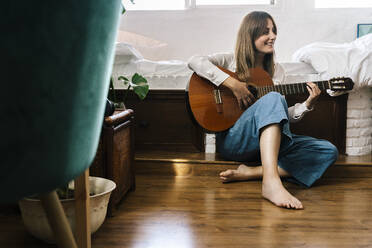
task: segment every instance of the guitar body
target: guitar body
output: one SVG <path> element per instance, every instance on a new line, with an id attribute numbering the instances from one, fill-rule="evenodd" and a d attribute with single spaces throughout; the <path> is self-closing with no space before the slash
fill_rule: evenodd
<path id="1" fill-rule="evenodd" d="M 236 98 L 233 94 L 231 90 L 223 86 L 217 87 L 212 83 L 205 79 L 200 77 L 194 72 L 189 83 L 189 89 L 187 98 L 189 111 L 192 114 L 193 120 L 207 132 L 218 132 L 226 130 L 234 125 L 244 111 L 240 108 Z M 284 95 L 307 93 L 307 83 L 301 83 L 274 85 L 271 78 L 267 72 L 259 68 L 254 68 L 249 70 L 250 74 L 250 78 L 247 86 L 250 91 L 257 99 L 262 96 L 272 91 L 278 92 Z M 350 78 L 340 77 L 322 81 L 313 82 L 322 90 L 330 89 L 334 91 L 344 91 L 353 89 L 354 82 Z M 223 68 L 219 67 L 219 69 L 237 79 L 236 74 Z"/>
<path id="2" fill-rule="evenodd" d="M 217 87 L 212 83 L 194 73 L 193 74 L 189 82 L 188 100 L 190 109 L 195 120 L 206 132 L 218 132 L 226 130 L 234 125 L 244 111 L 245 110 L 240 109 L 236 98 L 230 89 L 223 86 Z M 262 86 L 273 85 L 271 77 L 263 69 L 255 68 L 250 70 L 250 74 L 251 76 L 249 84 L 253 86 Z M 222 103 L 218 104 L 216 102 L 214 91 L 219 90 L 222 101 Z M 223 71 L 235 78 L 237 78 L 236 74 L 223 68 L 218 67 Z"/>

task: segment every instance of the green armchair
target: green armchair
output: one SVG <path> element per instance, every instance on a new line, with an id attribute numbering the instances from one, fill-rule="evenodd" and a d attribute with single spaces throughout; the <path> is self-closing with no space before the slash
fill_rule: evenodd
<path id="1" fill-rule="evenodd" d="M 0 145 L 0 164 L 2 173 L 0 175 L 0 188 L 4 191 L 0 203 L 16 201 L 23 197 L 38 194 L 44 195 L 78 177 L 89 167 L 94 158 L 99 139 L 114 54 L 114 46 L 121 9 L 120 0 L 72 0 L 56 1 L 52 0 L 32 1 L 22 0 L 18 1 L 8 0 L 2 4 L 1 13 L 4 26 L 0 43 L 2 48 L 1 58 L 5 64 L 0 93 L 1 134 Z"/>

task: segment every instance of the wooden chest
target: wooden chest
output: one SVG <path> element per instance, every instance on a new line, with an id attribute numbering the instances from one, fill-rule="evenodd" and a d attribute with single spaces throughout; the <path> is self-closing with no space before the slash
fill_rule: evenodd
<path id="1" fill-rule="evenodd" d="M 135 190 L 134 155 L 134 144 L 133 121 L 133 110 L 128 109 L 123 111 L 117 111 L 111 116 L 105 118 L 99 143 L 95 159 L 90 169 L 90 175 L 102 177 L 112 180 L 116 183 L 116 188 L 112 193 L 110 200 L 108 209 L 109 215 L 113 214 L 118 204 L 129 190 Z"/>

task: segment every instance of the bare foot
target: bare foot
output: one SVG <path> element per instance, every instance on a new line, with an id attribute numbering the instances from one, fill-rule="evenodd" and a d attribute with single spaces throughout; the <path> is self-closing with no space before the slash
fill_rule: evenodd
<path id="1" fill-rule="evenodd" d="M 270 178 L 270 180 L 266 180 L 262 182 L 262 196 L 266 199 L 270 201 L 275 205 L 279 207 L 282 207 L 292 209 L 303 209 L 303 205 L 302 204 L 298 199 L 293 196 L 285 189 L 280 180 L 281 179 L 275 179 L 271 180 Z"/>
<path id="2" fill-rule="evenodd" d="M 249 167 L 243 164 L 241 164 L 238 168 L 234 170 L 230 169 L 222 172 L 219 174 L 220 178 L 224 183 L 228 182 L 237 181 L 241 181 L 246 180 L 255 179 L 259 178 L 259 176 L 255 169 L 257 168 L 253 167 Z"/>

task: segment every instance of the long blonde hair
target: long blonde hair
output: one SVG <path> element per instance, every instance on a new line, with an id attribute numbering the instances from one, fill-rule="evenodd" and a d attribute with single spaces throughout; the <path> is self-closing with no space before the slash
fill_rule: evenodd
<path id="1" fill-rule="evenodd" d="M 235 50 L 236 64 L 236 73 L 240 81 L 248 81 L 249 77 L 249 69 L 256 67 L 256 57 L 255 55 L 257 51 L 254 43 L 256 39 L 263 35 L 267 27 L 267 21 L 269 18 L 272 22 L 274 27 L 274 32 L 276 35 L 276 25 L 271 15 L 266 12 L 258 11 L 254 11 L 245 16 L 240 26 L 237 38 Z M 272 77 L 274 73 L 274 54 L 265 54 L 263 64 L 264 70 Z"/>

